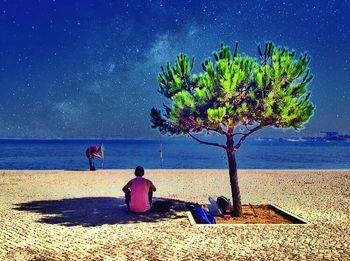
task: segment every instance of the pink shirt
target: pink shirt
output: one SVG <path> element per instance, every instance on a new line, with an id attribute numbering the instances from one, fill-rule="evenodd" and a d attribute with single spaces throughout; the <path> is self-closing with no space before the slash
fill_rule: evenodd
<path id="1" fill-rule="evenodd" d="M 94 158 L 95 156 L 96 153 L 97 155 L 99 148 L 100 150 L 100 146 L 91 146 L 93 147 L 89 147 L 86 151 L 86 156 L 89 158 Z"/>
<path id="2" fill-rule="evenodd" d="M 130 211 L 139 213 L 147 211 L 151 208 L 150 207 L 148 195 L 151 184 L 151 182 L 147 180 L 142 177 L 137 177 L 132 180 L 131 189 L 131 197 L 129 206 L 130 210 Z"/>

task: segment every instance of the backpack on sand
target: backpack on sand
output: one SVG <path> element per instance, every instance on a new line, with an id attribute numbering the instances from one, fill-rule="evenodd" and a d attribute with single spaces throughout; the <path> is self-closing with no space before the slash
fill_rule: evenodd
<path id="1" fill-rule="evenodd" d="M 223 196 L 221 196 L 217 198 L 217 203 L 219 207 L 221 212 L 224 216 L 228 216 L 229 217 L 231 213 L 232 209 L 232 205 L 229 199 Z"/>

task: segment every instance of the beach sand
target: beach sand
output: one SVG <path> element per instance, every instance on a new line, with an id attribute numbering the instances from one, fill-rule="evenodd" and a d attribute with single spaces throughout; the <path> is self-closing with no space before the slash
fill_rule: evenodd
<path id="1" fill-rule="evenodd" d="M 127 213 L 123 201 L 122 186 L 133 177 L 133 170 L 99 170 L 95 172 L 83 171 L 10 171 L 2 170 L 0 174 L 0 260 L 244 260 L 248 259 L 279 260 L 350 260 L 350 170 L 238 170 L 239 182 L 243 203 L 273 203 L 307 220 L 311 224 L 305 225 L 250 225 L 218 226 L 191 226 L 182 207 L 185 201 L 205 203 L 209 195 L 215 198 L 220 195 L 230 196 L 229 178 L 227 170 L 146 170 L 145 177 L 151 179 L 157 188 L 154 198 L 170 198 L 175 200 L 175 211 L 163 214 L 135 215 Z"/>

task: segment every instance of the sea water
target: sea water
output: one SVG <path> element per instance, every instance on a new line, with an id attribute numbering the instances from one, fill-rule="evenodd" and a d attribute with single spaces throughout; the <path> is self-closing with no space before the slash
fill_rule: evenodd
<path id="1" fill-rule="evenodd" d="M 88 168 L 88 161 L 85 155 L 86 149 L 90 146 L 104 144 L 104 160 L 95 159 L 96 168 L 115 169 L 132 169 L 139 165 L 149 168 L 182 169 L 192 169 L 201 168 L 206 169 L 227 168 L 226 152 L 221 148 L 200 144 L 191 140 L 183 140 L 174 138 L 165 140 L 0 140 L 1 149 L 0 154 L 0 169 L 62 169 L 71 170 Z M 245 142 L 238 151 L 236 155 L 239 169 L 350 169 L 350 142 L 293 142 L 277 140 L 251 140 Z M 162 161 L 159 155 L 162 149 Z"/>

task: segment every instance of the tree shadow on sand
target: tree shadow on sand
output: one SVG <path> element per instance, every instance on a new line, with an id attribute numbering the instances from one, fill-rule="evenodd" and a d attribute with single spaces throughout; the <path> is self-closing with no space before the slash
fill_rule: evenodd
<path id="1" fill-rule="evenodd" d="M 83 198 L 73 198 L 57 200 L 53 200 L 33 201 L 25 203 L 16 204 L 14 209 L 20 211 L 26 211 L 43 214 L 44 216 L 37 221 L 41 223 L 62 225 L 63 226 L 85 226 L 83 227 L 99 226 L 107 224 L 125 224 L 147 222 L 157 222 L 170 219 L 177 219 L 185 217 L 184 206 L 186 202 L 172 199 L 172 206 L 170 210 L 166 212 L 157 212 L 153 210 L 143 214 L 130 213 L 127 209 L 123 198 L 103 197 L 85 197 Z M 153 198 L 153 202 L 166 200 L 162 198 Z"/>

